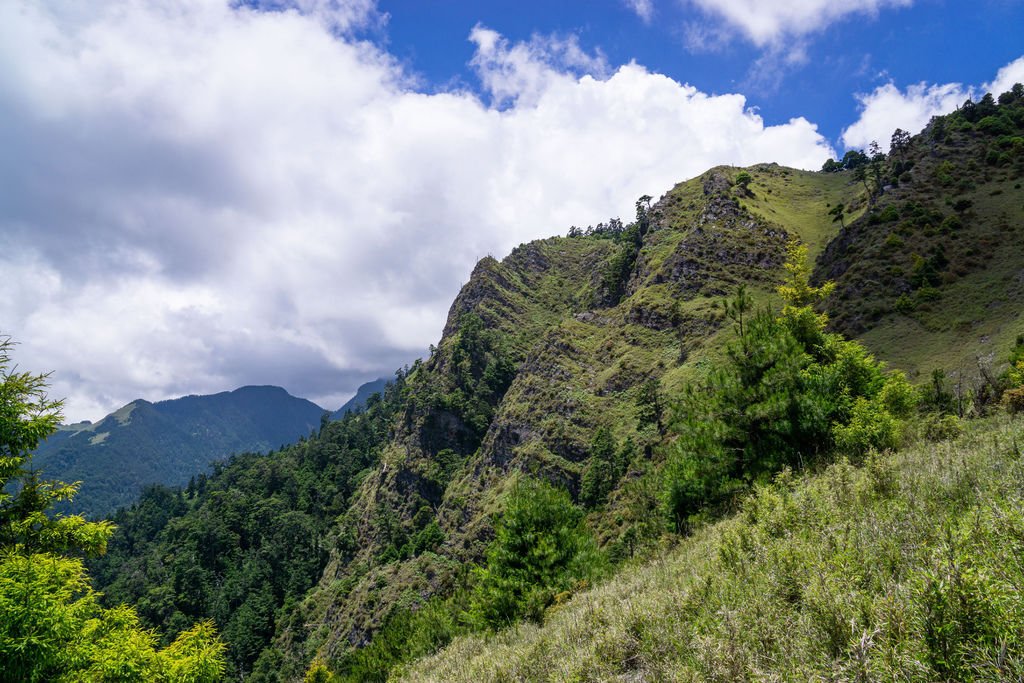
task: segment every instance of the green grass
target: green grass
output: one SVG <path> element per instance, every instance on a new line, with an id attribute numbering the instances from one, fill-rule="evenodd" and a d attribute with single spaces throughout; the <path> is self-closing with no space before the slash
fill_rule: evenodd
<path id="1" fill-rule="evenodd" d="M 550 610 L 544 626 L 520 625 L 493 636 L 463 636 L 435 656 L 420 661 L 392 679 L 409 681 L 814 680 L 1018 680 L 1024 673 L 1024 539 L 1024 463 L 1021 459 L 1024 424 L 1000 418 L 970 425 L 969 434 L 955 441 L 937 444 L 922 443 L 900 454 L 875 456 L 859 468 L 842 461 L 815 475 L 785 475 L 744 502 L 739 514 L 704 529 L 652 561 L 623 568 L 615 578 Z"/>
<path id="2" fill-rule="evenodd" d="M 864 342 L 880 357 L 912 374 L 927 374 L 934 368 L 967 376 L 970 383 L 978 382 L 978 358 L 993 356 L 997 365 L 1009 341 L 1021 331 L 1020 305 L 1024 291 L 1020 244 L 1024 234 L 1024 199 L 1019 187 L 1024 176 L 1024 156 L 1002 166 L 991 166 L 985 160 L 994 137 L 956 123 L 957 114 L 944 117 L 948 134 L 942 143 L 934 141 L 931 129 L 916 137 L 902 159 L 889 159 L 885 168 L 894 168 L 897 162 L 913 167 L 899 176 L 899 182 L 878 198 L 874 207 L 857 220 L 847 220 L 847 233 L 828 247 L 818 262 L 817 277 L 834 279 L 838 284 L 835 297 L 829 303 L 837 329 Z M 941 250 L 944 262 L 935 268 L 934 281 L 925 286 L 915 279 L 915 259 L 932 259 Z M 850 176 L 847 172 L 824 176 Z"/>
<path id="3" fill-rule="evenodd" d="M 827 214 L 830 208 L 842 202 L 848 208 L 860 206 L 844 216 L 847 223 L 856 219 L 864 210 L 863 186 L 847 174 L 810 172 L 782 167 L 775 164 L 761 164 L 746 169 L 754 179 L 749 188 L 749 196 L 736 192 L 743 206 L 754 215 L 783 226 L 809 247 L 809 255 L 813 260 L 839 231 L 841 226 Z"/>

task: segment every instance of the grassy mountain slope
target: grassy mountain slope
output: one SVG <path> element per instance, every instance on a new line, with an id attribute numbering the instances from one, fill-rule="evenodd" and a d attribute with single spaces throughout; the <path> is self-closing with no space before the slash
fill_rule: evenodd
<path id="1" fill-rule="evenodd" d="M 830 243 L 819 262 L 817 276 L 838 281 L 835 300 L 830 304 L 838 330 L 860 337 L 885 358 L 914 375 L 926 374 L 934 368 L 978 376 L 978 359 L 990 364 L 993 352 L 1007 347 L 1020 329 L 1024 312 L 1018 304 L 1024 297 L 1024 269 L 1019 248 L 1024 236 L 1024 192 L 1020 189 L 1024 168 L 1024 105 L 1018 102 L 995 109 L 1008 128 L 985 126 L 979 113 L 972 124 L 962 111 L 935 120 L 903 150 L 892 152 L 885 164 L 886 183 L 892 183 L 860 220 L 851 221 L 839 237 Z"/>
<path id="2" fill-rule="evenodd" d="M 1020 562 L 1024 468 L 1019 444 L 1024 443 L 1024 424 L 1002 418 L 975 425 L 967 436 L 949 443 L 925 443 L 899 454 L 870 460 L 860 468 L 841 462 L 812 477 L 783 476 L 748 499 L 739 515 L 708 527 L 659 558 L 621 571 L 616 578 L 551 610 L 544 626 L 520 625 L 492 637 L 467 636 L 394 678 L 407 681 L 565 680 L 828 680 L 1013 680 L 1024 674 L 1020 626 L 1024 623 L 1024 603 L 1019 590 L 1024 571 Z"/>
<path id="3" fill-rule="evenodd" d="M 253 386 L 208 396 L 192 396 L 154 403 L 138 399 L 95 423 L 81 423 L 64 427 L 37 449 L 33 463 L 50 477 L 65 481 L 83 481 L 82 487 L 73 502 L 73 510 L 92 516 L 103 516 L 135 500 L 145 484 L 185 485 L 193 475 L 207 471 L 212 461 L 243 451 L 267 451 L 292 442 L 318 428 L 323 409 L 309 401 L 291 396 L 282 388 Z"/>
<path id="4" fill-rule="evenodd" d="M 472 312 L 501 343 L 517 369 L 485 425 L 472 441 L 461 440 L 462 417 L 425 399 L 426 413 L 411 409 L 383 454 L 381 466 L 367 477 L 343 523 L 360 541 L 356 557 L 335 556 L 299 610 L 306 631 L 285 630 L 278 644 L 305 661 L 316 651 L 333 657 L 364 641 L 397 605 L 414 605 L 435 592 L 448 589 L 462 563 L 479 561 L 491 533 L 492 515 L 501 509 L 503 495 L 520 471 L 545 477 L 578 494 L 596 428 L 607 427 L 618 444 L 632 443 L 632 478 L 644 471 L 661 436 L 658 426 L 639 421 L 645 386 L 652 382 L 665 394 L 697 374 L 716 345 L 721 326 L 720 298 L 742 283 L 767 293 L 776 284 L 790 234 L 780 225 L 741 208 L 744 198 L 730 182 L 737 170 L 722 167 L 676 187 L 648 211 L 649 227 L 622 284 L 622 302 L 607 305 L 608 273 L 630 242 L 591 236 L 555 238 L 520 247 L 501 263 L 485 258 L 455 302 L 437 353 L 408 377 L 414 397 L 418 390 L 444 393 L 460 345 L 462 316 Z M 819 176 L 829 198 L 846 199 L 860 191 L 848 178 L 820 176 L 769 165 L 751 171 L 766 183 L 810 185 Z M 615 498 L 605 514 L 594 520 L 606 544 L 623 544 L 628 524 L 606 524 L 606 519 L 650 516 L 652 511 L 626 495 Z M 800 218 L 800 229 L 820 247 L 835 231 L 829 218 L 808 200 L 789 209 Z M 444 540 L 429 551 L 410 557 L 399 551 L 405 540 L 419 533 L 428 519 L 436 520 Z M 452 477 L 437 477 L 438 463 L 454 445 Z M 431 428 L 442 423 L 448 432 L 438 438 Z"/>

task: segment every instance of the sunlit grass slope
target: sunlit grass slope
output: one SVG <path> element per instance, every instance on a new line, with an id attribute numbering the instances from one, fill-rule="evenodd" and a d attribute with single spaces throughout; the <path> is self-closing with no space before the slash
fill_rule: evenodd
<path id="1" fill-rule="evenodd" d="M 953 442 L 923 443 L 899 454 L 873 457 L 859 467 L 843 462 L 806 478 L 785 475 L 747 500 L 738 514 L 701 531 L 654 561 L 622 570 L 616 578 L 550 611 L 544 626 L 521 625 L 492 636 L 467 636 L 394 678 L 411 681 L 602 681 L 1019 680 L 1024 674 L 1024 463 L 1021 459 L 1024 422 L 999 419 L 970 424 L 969 433 Z"/>

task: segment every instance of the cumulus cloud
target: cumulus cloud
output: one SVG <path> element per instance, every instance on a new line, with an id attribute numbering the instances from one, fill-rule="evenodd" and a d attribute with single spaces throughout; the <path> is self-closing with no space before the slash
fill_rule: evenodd
<path id="1" fill-rule="evenodd" d="M 831 24 L 856 14 L 876 15 L 885 8 L 910 6 L 914 0 L 789 0 L 785 2 L 767 2 L 763 0 L 688 0 L 709 15 L 723 22 L 743 35 L 757 46 L 764 47 L 780 43 L 787 38 L 802 37 L 822 30 Z"/>
<path id="2" fill-rule="evenodd" d="M 415 359 L 440 334 L 448 306 L 477 259 L 489 253 L 501 257 L 518 243 L 630 212 L 637 195 L 656 194 L 714 164 L 768 161 L 815 169 L 833 152 L 812 123 L 801 118 L 768 127 L 739 94 L 712 96 L 631 63 L 612 69 L 600 53 L 586 53 L 572 37 L 541 37 L 514 44 L 481 25 L 470 32 L 473 63 L 490 101 L 469 92 L 423 93 L 389 54 L 342 29 L 381 21 L 368 3 L 313 0 L 277 4 L 168 0 L 75 3 L 16 0 L 0 4 L 0 265 L 7 289 L 0 301 L 1 331 L 23 342 L 16 357 L 24 369 L 53 371 L 54 395 L 68 396 L 68 419 L 95 418 L 128 401 L 218 391 L 249 383 L 274 383 L 335 409 L 357 384 Z"/>
<path id="3" fill-rule="evenodd" d="M 609 66 L 605 56 L 599 51 L 592 55 L 582 49 L 575 35 L 566 37 L 535 35 L 527 42 L 511 44 L 496 31 L 477 24 L 468 37 L 476 46 L 476 53 L 471 61 L 484 87 L 490 94 L 495 105 L 501 107 L 513 102 L 524 107 L 534 106 L 543 94 L 560 82 L 571 81 L 584 74 L 602 78 L 608 76 Z"/>
<path id="4" fill-rule="evenodd" d="M 931 85 L 923 83 L 915 84 L 902 91 L 892 83 L 877 87 L 873 92 L 856 96 L 862 109 L 858 120 L 842 132 L 841 140 L 847 148 L 865 148 L 873 141 L 878 142 L 883 151 L 887 151 L 894 131 L 897 127 L 916 135 L 932 117 L 952 111 L 969 96 L 970 91 L 958 83 Z"/>
<path id="5" fill-rule="evenodd" d="M 847 148 L 865 148 L 873 141 L 877 141 L 884 152 L 888 150 L 892 134 L 896 128 L 901 128 L 913 134 L 919 133 L 933 116 L 949 113 L 969 98 L 977 99 L 988 91 L 996 96 L 1009 90 L 1015 83 L 1024 82 L 1024 57 L 1020 57 L 999 69 L 995 77 L 991 82 L 975 87 L 958 83 L 936 84 L 921 83 L 908 86 L 905 90 L 901 90 L 891 82 L 880 86 L 870 93 L 857 95 L 861 110 L 858 120 L 842 132 L 841 140 Z"/>
<path id="6" fill-rule="evenodd" d="M 991 83 L 986 84 L 982 89 L 986 92 L 990 92 L 996 97 L 1003 93 L 1009 91 L 1016 83 L 1024 83 L 1024 55 L 1010 63 L 1000 69 Z"/>

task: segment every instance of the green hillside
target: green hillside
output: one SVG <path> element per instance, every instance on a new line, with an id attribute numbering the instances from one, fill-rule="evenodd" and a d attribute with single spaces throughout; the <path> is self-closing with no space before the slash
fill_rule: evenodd
<path id="1" fill-rule="evenodd" d="M 1016 680 L 1024 674 L 1022 629 L 1024 616 L 1022 549 L 1024 472 L 1020 447 L 1024 440 L 1024 423 L 1002 419 L 976 424 L 964 438 L 938 444 L 926 442 L 897 455 L 874 457 L 858 468 L 842 461 L 813 476 L 795 477 L 788 472 L 744 501 L 738 515 L 702 530 L 663 555 L 626 567 L 612 580 L 548 611 L 544 625 L 522 624 L 492 636 L 462 636 L 436 656 L 418 662 L 394 678 L 403 681 L 572 681 L 899 680 Z"/>
<path id="2" fill-rule="evenodd" d="M 253 386 L 207 396 L 191 396 L 154 403 L 142 400 L 134 401 L 95 423 L 86 422 L 62 427 L 39 446 L 34 455 L 34 465 L 60 481 L 83 481 L 78 495 L 67 508 L 94 518 L 111 514 L 115 510 L 136 500 L 143 486 L 153 484 L 183 486 L 194 476 L 208 471 L 212 462 L 239 452 L 266 452 L 293 442 L 318 428 L 324 410 L 310 401 L 294 397 L 279 387 Z"/>
<path id="3" fill-rule="evenodd" d="M 332 419 L 338 419 L 342 417 L 347 413 L 364 409 L 370 397 L 384 392 L 388 380 L 384 378 L 379 379 L 365 383 L 359 386 L 354 396 L 350 399 L 336 411 L 331 414 Z"/>
<path id="4" fill-rule="evenodd" d="M 872 640 L 882 612 L 875 598 L 916 586 L 893 565 L 853 564 L 867 582 L 854 598 L 833 588 L 846 574 L 801 575 L 826 561 L 844 509 L 870 525 L 907 500 L 927 511 L 939 503 L 944 466 L 918 467 L 928 448 L 860 470 L 838 465 L 815 479 L 765 488 L 745 516 L 699 532 L 786 466 L 826 468 L 840 448 L 857 460 L 871 447 L 894 448 L 909 439 L 904 431 L 955 432 L 962 416 L 992 414 L 1010 379 L 1002 374 L 1024 326 L 1019 305 L 1024 253 L 1012 247 L 1024 220 L 1019 184 L 1024 172 L 1024 99 L 1012 93 L 972 122 L 961 109 L 885 155 L 851 157 L 817 174 L 766 164 L 744 169 L 718 167 L 673 188 L 656 202 L 639 199 L 635 221 L 602 224 L 520 246 L 502 261 L 483 258 L 452 306 L 442 338 L 428 358 L 400 371 L 384 394 L 302 442 L 265 457 L 237 456 L 183 491 L 153 488 L 119 518 L 110 554 L 93 568 L 110 602 L 129 601 L 149 623 L 175 631 L 201 618 L 213 618 L 227 642 L 230 675 L 255 680 L 299 680 L 312 665 L 346 680 L 384 680 L 391 668 L 455 640 L 454 651 L 410 671 L 439 681 L 450 675 L 534 680 L 543 661 L 583 680 L 656 680 L 661 667 L 689 667 L 695 679 L 765 670 L 772 661 L 792 679 L 847 659 L 852 615 L 857 637 Z M 591 646 L 559 628 L 563 616 L 633 594 L 650 584 L 651 621 L 633 625 L 623 605 L 626 637 L 609 621 L 608 639 L 588 620 Z M 930 566 L 946 533 L 966 533 L 956 507 L 904 529 L 913 554 L 890 549 L 910 574 Z M 593 563 L 550 551 L 544 568 L 521 567 L 507 577 L 517 534 L 531 535 L 538 519 Z M 1018 650 L 999 624 L 923 672 L 942 677 L 943 667 L 984 665 L 995 636 Z M 784 581 L 763 603 L 764 626 L 782 633 L 775 641 L 749 625 L 756 612 L 731 613 L 726 593 Z M 803 282 L 795 242 L 803 242 L 814 261 L 814 283 L 835 280 L 835 290 L 820 303 L 835 330 L 863 343 L 867 350 L 820 329 L 821 320 L 807 305 L 828 293 Z M 750 567 L 750 588 L 727 573 L 707 584 L 707 612 L 690 578 L 672 587 L 679 572 L 718 577 L 716 561 Z M 697 627 L 687 647 L 654 636 L 684 617 L 657 602 L 686 602 Z M 910 625 L 892 638 L 887 667 L 927 655 Z M 775 495 L 807 513 L 781 525 L 748 512 Z M 716 543 L 744 523 L 753 535 L 723 561 Z M 497 636 L 473 636 L 522 617 L 551 621 L 548 632 L 520 625 Z M 749 554 L 795 552 L 786 576 Z M 920 392 L 882 370 L 868 352 L 910 373 Z M 854 497 L 875 476 L 891 477 L 892 490 Z M 773 544 L 772 529 L 792 529 L 794 547 Z M 988 516 L 981 488 L 960 498 Z M 978 572 L 989 572 L 1002 556 L 979 557 Z M 830 492 L 844 476 L 851 482 L 840 501 Z M 665 549 L 696 529 L 696 535 L 666 556 Z M 792 593 L 813 578 L 816 595 Z M 792 291 L 785 298 L 776 291 L 785 278 Z M 1002 457 L 972 448 L 970 458 Z M 595 581 L 603 587 L 569 600 Z M 866 549 L 887 539 L 864 537 Z"/>
<path id="5" fill-rule="evenodd" d="M 1024 167 L 1024 108 L 1011 97 L 1001 106 L 988 97 L 974 106 L 933 120 L 925 130 L 879 165 L 886 191 L 874 200 L 861 220 L 851 220 L 841 235 L 831 242 L 819 262 L 818 277 L 837 280 L 836 300 L 831 303 L 836 327 L 845 333 L 860 336 L 871 348 L 912 374 L 926 375 L 936 368 L 971 377 L 979 376 L 979 359 L 985 370 L 1021 329 L 1024 280 L 1019 248 L 1024 235 L 1024 191 L 1020 188 Z"/>

